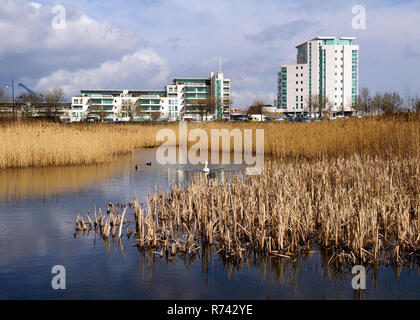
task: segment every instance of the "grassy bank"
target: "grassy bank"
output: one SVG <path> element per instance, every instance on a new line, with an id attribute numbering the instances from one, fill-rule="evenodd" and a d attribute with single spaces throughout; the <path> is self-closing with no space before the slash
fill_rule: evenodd
<path id="1" fill-rule="evenodd" d="M 420 146 L 420 117 L 415 115 L 408 118 L 404 117 L 355 119 L 315 123 L 285 123 L 281 122 L 259 123 L 221 123 L 217 122 L 188 124 L 188 129 L 201 128 L 206 129 L 210 138 L 210 129 L 264 129 L 265 142 L 264 147 L 265 153 L 284 160 L 313 160 L 325 158 L 334 158 L 352 155 L 390 157 L 405 157 L 409 155 L 419 155 Z M 16 123 L 1 125 L 0 130 L 0 168 L 13 168 L 76 165 L 98 164 L 110 161 L 114 156 L 131 152 L 136 148 L 157 147 L 155 139 L 157 132 L 164 128 L 172 128 L 177 134 L 178 128 L 177 124 L 165 125 L 133 125 L 87 124 L 66 125 L 43 122 L 34 123 Z M 233 142 L 230 147 L 233 151 Z"/>

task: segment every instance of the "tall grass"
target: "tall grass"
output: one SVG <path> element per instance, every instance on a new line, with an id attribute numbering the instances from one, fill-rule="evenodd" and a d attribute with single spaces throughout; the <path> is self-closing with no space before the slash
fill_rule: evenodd
<path id="1" fill-rule="evenodd" d="M 363 156 L 367 155 L 384 157 L 405 157 L 409 155 L 419 155 L 420 146 L 420 116 L 405 117 L 355 119 L 316 123 L 193 123 L 188 125 L 189 129 L 201 128 L 206 129 L 210 138 L 210 129 L 264 129 L 265 140 L 264 149 L 265 153 L 284 160 L 322 159 L 358 155 Z M 136 148 L 157 147 L 156 134 L 160 129 L 169 128 L 178 133 L 177 124 L 165 125 L 133 125 L 87 124 L 65 125 L 41 122 L 35 123 L 16 123 L 0 126 L 0 168 L 12 168 L 96 164 L 111 161 L 115 155 L 130 153 Z M 228 149 L 233 150 L 233 141 Z"/>
<path id="2" fill-rule="evenodd" d="M 273 257 L 291 257 L 303 251 L 309 251 L 315 246 L 332 253 L 331 259 L 339 262 L 362 263 L 389 261 L 402 263 L 420 255 L 420 117 L 405 117 L 354 119 L 342 121 L 303 124 L 285 123 L 224 123 L 192 124 L 190 128 L 202 127 L 206 129 L 263 128 L 265 133 L 265 153 L 273 156 L 274 162 L 267 162 L 263 174 L 218 184 L 213 180 L 207 180 L 202 177 L 186 188 L 172 186 L 166 194 L 155 192 L 149 198 L 144 208 L 134 203 L 134 231 L 139 249 L 159 251 L 161 255 L 194 254 L 206 246 L 215 246 L 218 253 L 231 260 L 238 261 L 251 253 Z M 102 237 L 115 236 L 125 220 L 112 207 L 112 214 L 93 223 L 89 220 L 90 228 L 100 228 Z M 78 217 L 76 231 L 87 230 L 87 224 Z"/>
<path id="3" fill-rule="evenodd" d="M 291 257 L 303 251 L 310 251 L 316 243 L 320 248 L 329 250 L 334 254 L 331 259 L 350 263 L 385 262 L 393 261 L 401 263 L 420 253 L 420 185 L 420 171 L 417 158 L 400 159 L 392 161 L 354 156 L 348 159 L 325 160 L 309 163 L 268 164 L 263 174 L 220 184 L 202 177 L 185 189 L 173 185 L 166 194 L 156 192 L 150 196 L 144 208 L 134 203 L 134 230 L 138 247 L 142 250 L 160 251 L 162 255 L 193 254 L 205 245 L 214 246 L 225 258 L 238 261 L 251 252 L 274 257 Z M 102 235 L 106 238 L 116 233 L 124 218 L 116 214 L 113 206 L 111 215 L 101 225 Z M 77 228 L 87 230 L 83 222 Z"/>
<path id="4" fill-rule="evenodd" d="M 160 126 L 142 126 L 94 124 L 88 125 L 84 124 L 66 125 L 44 122 L 35 123 L 14 123 L 0 127 L 0 138 L 2 142 L 0 146 L 0 168 L 11 168 L 80 165 L 98 164 L 108 162 L 116 155 L 131 153 L 135 148 L 154 147 L 156 133 Z"/>

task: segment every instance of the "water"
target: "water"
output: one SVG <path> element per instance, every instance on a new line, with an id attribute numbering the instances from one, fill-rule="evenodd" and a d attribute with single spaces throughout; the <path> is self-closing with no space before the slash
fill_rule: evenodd
<path id="1" fill-rule="evenodd" d="M 84 215 L 96 205 L 105 209 L 107 202 L 125 202 L 137 196 L 141 201 L 157 187 L 165 191 L 170 183 L 187 184 L 200 172 L 201 166 L 185 165 L 160 166 L 155 162 L 155 150 L 142 150 L 131 156 L 125 156 L 110 164 L 84 167 L 6 170 L 0 173 L 0 299 L 357 299 L 420 299 L 420 278 L 417 264 L 410 267 L 381 267 L 368 269 L 367 289 L 362 296 L 352 289 L 350 267 L 340 269 L 328 264 L 329 257 L 316 251 L 294 259 L 272 259 L 265 260 L 249 258 L 241 265 L 233 265 L 223 261 L 215 252 L 203 252 L 193 260 L 178 257 L 171 259 L 161 258 L 152 252 L 141 253 L 133 246 L 134 240 L 110 241 L 107 248 L 103 240 L 91 233 L 86 237 L 73 238 L 75 219 L 78 213 Z M 63 265 L 66 269 L 66 290 L 52 290 L 51 283 L 53 276 L 51 270 L 54 265 Z M 220 165 L 210 177 L 222 181 L 228 180 L 237 172 L 244 172 L 245 165 L 224 166 Z M 133 169 L 138 163 L 138 170 Z"/>

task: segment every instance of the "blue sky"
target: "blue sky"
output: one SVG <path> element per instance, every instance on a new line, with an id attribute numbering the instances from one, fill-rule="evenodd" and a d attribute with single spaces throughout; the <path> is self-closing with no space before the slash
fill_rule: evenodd
<path id="1" fill-rule="evenodd" d="M 277 72 L 281 64 L 294 63 L 296 59 L 296 45 L 318 36 L 355 36 L 360 48 L 360 86 L 365 86 L 374 91 L 399 91 L 403 96 L 420 94 L 420 26 L 420 1 L 350 1 L 338 0 L 332 1 L 310 0 L 303 1 L 249 0 L 74 0 L 70 1 L 36 0 L 0 0 L 0 83 L 8 83 L 12 78 L 36 90 L 43 91 L 56 87 L 63 87 L 67 95 L 77 94 L 81 88 L 119 88 L 160 89 L 176 76 L 195 77 L 204 77 L 218 70 L 220 55 L 223 62 L 222 68 L 226 77 L 232 78 L 232 96 L 236 106 L 245 107 L 257 99 L 262 99 L 271 104 L 276 96 Z M 51 8 L 59 3 L 66 8 L 66 30 L 54 30 L 51 26 L 52 15 Z M 352 7 L 359 4 L 366 8 L 367 19 L 366 30 L 353 30 L 352 25 Z"/>

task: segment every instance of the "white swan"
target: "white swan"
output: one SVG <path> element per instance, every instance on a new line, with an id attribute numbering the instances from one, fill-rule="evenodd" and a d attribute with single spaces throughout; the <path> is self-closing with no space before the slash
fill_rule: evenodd
<path id="1" fill-rule="evenodd" d="M 209 162 L 205 161 L 205 167 L 201 170 L 205 173 L 209 173 L 210 171 L 211 170 L 207 167 L 208 163 Z"/>

